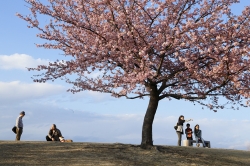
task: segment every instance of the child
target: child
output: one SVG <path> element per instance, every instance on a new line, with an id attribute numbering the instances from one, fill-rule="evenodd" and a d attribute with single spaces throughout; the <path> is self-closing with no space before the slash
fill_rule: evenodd
<path id="1" fill-rule="evenodd" d="M 192 136 L 192 132 L 193 134 L 191 127 L 190 129 L 190 124 L 188 124 L 190 123 L 186 124 L 187 129 L 186 127 L 185 132 L 187 140 L 193 140 Z M 191 141 L 191 146 L 193 146 L 193 144 Z"/>

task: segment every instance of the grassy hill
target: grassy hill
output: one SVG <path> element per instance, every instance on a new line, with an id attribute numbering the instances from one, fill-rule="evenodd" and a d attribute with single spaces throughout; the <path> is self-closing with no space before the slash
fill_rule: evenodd
<path id="1" fill-rule="evenodd" d="M 34 165 L 45 166 L 51 165 L 58 166 L 88 166 L 92 165 L 113 166 L 173 166 L 204 166 L 208 165 L 215 166 L 240 166 L 250 166 L 250 151 L 245 151 L 235 150 L 189 147 L 161 146 L 156 146 L 150 150 L 143 150 L 137 145 L 126 144 L 88 143 L 81 143 L 75 142 L 71 143 L 51 142 L 42 142 L 22 141 L 18 142 L 10 141 L 0 141 L 0 165 L 7 166 L 12 166 L 16 165 L 21 166 L 36 166 Z"/>

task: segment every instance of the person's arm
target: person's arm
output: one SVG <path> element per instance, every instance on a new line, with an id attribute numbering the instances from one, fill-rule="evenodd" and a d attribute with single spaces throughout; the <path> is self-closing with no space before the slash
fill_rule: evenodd
<path id="1" fill-rule="evenodd" d="M 196 138 L 197 136 L 198 138 L 197 133 L 194 129 L 194 135 Z"/>
<path id="2" fill-rule="evenodd" d="M 58 137 L 62 137 L 61 131 L 58 129 Z"/>
<path id="3" fill-rule="evenodd" d="M 185 124 L 185 120 L 179 120 L 178 123 L 178 125 L 184 126 L 183 125 L 184 122 Z"/>
<path id="4" fill-rule="evenodd" d="M 190 119 L 188 120 L 183 120 L 186 122 L 192 121 L 194 119 Z"/>
<path id="5" fill-rule="evenodd" d="M 52 135 L 52 130 L 49 130 L 48 136 L 51 140 L 53 136 Z"/>
<path id="6" fill-rule="evenodd" d="M 201 130 L 198 130 L 197 132 L 197 136 L 200 140 L 201 136 Z"/>
<path id="7" fill-rule="evenodd" d="M 20 126 L 20 115 L 16 120 L 16 127 L 19 128 Z"/>

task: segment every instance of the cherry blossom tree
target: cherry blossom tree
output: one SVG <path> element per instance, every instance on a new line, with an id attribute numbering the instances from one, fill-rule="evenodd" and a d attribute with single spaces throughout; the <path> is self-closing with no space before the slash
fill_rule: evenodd
<path id="1" fill-rule="evenodd" d="M 38 0 L 25 0 L 31 10 L 31 14 L 27 16 L 16 14 L 22 19 L 29 23 L 29 28 L 37 28 L 40 32 L 37 36 L 47 41 L 42 44 L 37 44 L 38 47 L 43 47 L 47 49 L 58 49 L 63 51 L 65 56 L 71 57 L 69 60 L 59 60 L 48 65 L 41 65 L 36 68 L 30 68 L 29 70 L 45 71 L 34 77 L 34 82 L 44 82 L 61 78 L 73 86 L 68 90 L 74 93 L 87 90 L 109 93 L 115 97 L 124 97 L 131 99 L 149 97 L 149 102 L 143 122 L 141 148 L 147 148 L 153 146 L 152 131 L 153 120 L 160 100 L 165 99 L 181 99 L 206 106 L 215 111 L 223 109 L 227 103 L 234 108 L 241 106 L 248 106 L 250 94 L 250 75 L 249 71 L 250 61 L 249 57 L 250 47 L 250 6 L 246 6 L 241 15 L 234 15 L 230 9 L 231 5 L 240 1 L 238 0 L 48 0 L 42 3 Z M 40 16 L 49 17 L 50 21 L 47 25 L 43 25 Z M 98 73 L 98 77 L 93 77 L 91 73 Z"/>

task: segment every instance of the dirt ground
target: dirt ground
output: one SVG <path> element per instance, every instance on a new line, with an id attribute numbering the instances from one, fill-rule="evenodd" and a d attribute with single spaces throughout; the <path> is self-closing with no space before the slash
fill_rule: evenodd
<path id="1" fill-rule="evenodd" d="M 94 165 L 109 166 L 173 166 L 205 166 L 209 165 L 214 166 L 250 166 L 250 151 L 246 151 L 206 148 L 166 146 L 156 146 L 150 150 L 146 150 L 142 149 L 137 145 L 114 143 L 115 144 L 99 143 L 81 143 L 75 142 L 71 143 L 51 142 L 42 142 L 22 141 L 18 142 L 10 141 L 0 141 L 0 165 L 7 166 L 47 166 L 51 165 L 62 166 L 90 166 Z"/>

